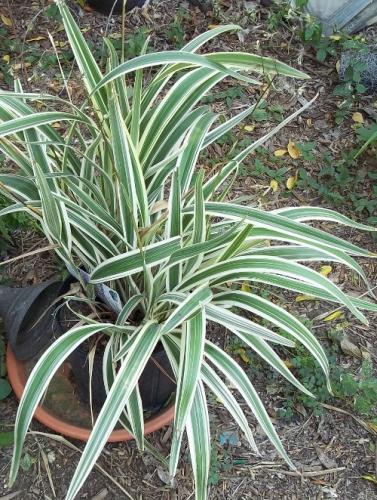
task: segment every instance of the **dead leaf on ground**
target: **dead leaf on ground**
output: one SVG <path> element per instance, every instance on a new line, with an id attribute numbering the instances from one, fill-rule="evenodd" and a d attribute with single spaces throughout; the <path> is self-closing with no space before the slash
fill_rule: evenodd
<path id="1" fill-rule="evenodd" d="M 104 488 L 97 494 L 90 499 L 93 500 L 104 500 L 107 496 L 109 492 L 107 488 Z"/>
<path id="2" fill-rule="evenodd" d="M 344 314 L 342 311 L 338 310 L 337 310 L 325 317 L 324 320 L 326 322 L 330 322 L 340 318 L 344 316 Z"/>
<path id="3" fill-rule="evenodd" d="M 331 273 L 332 269 L 333 268 L 329 265 L 323 265 L 322 267 L 321 265 L 320 271 L 319 271 L 321 275 L 326 277 Z"/>
<path id="4" fill-rule="evenodd" d="M 359 112 L 354 112 L 352 116 L 352 120 L 356 123 L 360 123 L 360 124 L 364 123 L 364 119 L 362 114 Z"/>
<path id="5" fill-rule="evenodd" d="M 3 24 L 9 27 L 11 27 L 13 25 L 12 20 L 8 17 L 2 14 L 0 14 L 0 17 Z"/>
<path id="6" fill-rule="evenodd" d="M 336 468 L 338 466 L 337 462 L 326 455 L 326 453 L 321 450 L 317 447 L 316 446 L 316 450 L 318 457 L 319 461 L 323 464 L 322 465 L 328 469 Z"/>
<path id="7" fill-rule="evenodd" d="M 246 125 L 243 127 L 245 131 L 250 132 L 251 132 L 255 129 L 255 125 L 254 124 L 252 125 Z"/>
<path id="8" fill-rule="evenodd" d="M 288 178 L 286 182 L 286 186 L 288 190 L 292 190 L 296 186 L 297 180 L 296 176 L 292 176 Z"/>
<path id="9" fill-rule="evenodd" d="M 377 477 L 374 475 L 364 475 L 361 477 L 365 480 L 372 482 L 377 485 Z"/>
<path id="10" fill-rule="evenodd" d="M 295 144 L 292 140 L 289 140 L 287 147 L 288 152 L 290 156 L 292 159 L 296 159 L 300 158 L 301 155 L 300 152 Z"/>
<path id="11" fill-rule="evenodd" d="M 287 155 L 288 150 L 286 149 L 278 149 L 274 151 L 274 156 L 276 157 L 280 157 L 285 155 L 286 153 Z"/>
<path id="12" fill-rule="evenodd" d="M 297 295 L 295 299 L 295 302 L 299 302 L 315 300 L 315 297 L 303 294 L 299 295 Z"/>
<path id="13" fill-rule="evenodd" d="M 276 192 L 278 189 L 278 182 L 274 179 L 273 178 L 270 182 L 270 186 L 273 192 Z"/>
<path id="14" fill-rule="evenodd" d="M 47 38 L 44 36 L 40 35 L 38 36 L 37 36 L 27 39 L 26 42 L 29 43 L 37 41 L 45 40 Z"/>
<path id="15" fill-rule="evenodd" d="M 344 353 L 361 359 L 362 355 L 361 351 L 358 346 L 357 346 L 350 341 L 347 336 L 344 336 L 340 343 L 340 346 L 343 352 Z"/>
<path id="16" fill-rule="evenodd" d="M 169 473 L 165 469 L 161 467 L 157 467 L 157 473 L 159 478 L 163 483 L 168 485 L 173 489 L 175 489 L 177 487 L 177 483 L 176 479 L 171 477 Z"/>

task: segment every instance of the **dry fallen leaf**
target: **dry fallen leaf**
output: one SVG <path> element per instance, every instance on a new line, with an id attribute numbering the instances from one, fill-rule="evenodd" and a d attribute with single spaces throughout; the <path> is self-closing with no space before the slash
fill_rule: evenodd
<path id="1" fill-rule="evenodd" d="M 289 142 L 287 146 L 287 149 L 289 154 L 292 159 L 297 159 L 301 157 L 300 153 L 297 147 L 293 141 L 289 140 Z"/>
<path id="2" fill-rule="evenodd" d="M 286 184 L 287 189 L 292 190 L 296 186 L 297 180 L 296 176 L 292 176 L 287 179 Z"/>
<path id="3" fill-rule="evenodd" d="M 275 157 L 279 157 L 283 156 L 288 152 L 287 149 L 278 149 L 274 151 L 274 155 Z"/>
<path id="4" fill-rule="evenodd" d="M 157 474 L 159 478 L 163 483 L 169 485 L 174 490 L 177 486 L 177 480 L 173 477 L 171 477 L 168 471 L 167 471 L 163 468 L 159 466 L 158 468 L 157 466 Z"/>
<path id="5" fill-rule="evenodd" d="M 237 348 L 236 354 L 238 354 L 242 361 L 247 364 L 250 364 L 250 358 L 247 353 L 245 349 L 243 348 L 239 348 L 238 350 Z"/>
<path id="6" fill-rule="evenodd" d="M 246 125 L 243 127 L 245 131 L 250 132 L 251 132 L 255 129 L 255 125 Z"/>
<path id="7" fill-rule="evenodd" d="M 318 447 L 315 447 L 319 460 L 325 468 L 329 469 L 336 468 L 338 465 L 336 461 L 331 458 L 323 451 Z"/>
<path id="8" fill-rule="evenodd" d="M 28 43 L 38 41 L 44 40 L 47 38 L 44 36 L 40 35 L 38 36 L 37 36 L 30 38 L 25 41 Z"/>
<path id="9" fill-rule="evenodd" d="M 20 63 L 17 63 L 12 66 L 13 70 L 20 70 L 22 67 L 27 68 L 31 66 L 31 63 L 27 62 L 23 63 L 24 64 Z"/>
<path id="10" fill-rule="evenodd" d="M 364 123 L 364 119 L 362 114 L 359 112 L 355 112 L 352 116 L 352 120 L 356 123 L 360 123 L 360 124 Z"/>
<path id="11" fill-rule="evenodd" d="M 259 87 L 261 95 L 265 98 L 267 98 L 269 94 L 271 85 L 266 83 L 267 84 L 263 84 L 260 88 Z"/>
<path id="12" fill-rule="evenodd" d="M 326 322 L 330 322 L 335 320 L 339 318 L 344 316 L 344 314 L 342 311 L 338 310 L 330 314 L 324 318 L 325 323 Z"/>
<path id="13" fill-rule="evenodd" d="M 2 20 L 3 24 L 9 27 L 13 25 L 12 20 L 8 17 L 4 16 L 6 15 L 0 14 L 1 22 Z"/>
<path id="14" fill-rule="evenodd" d="M 306 301 L 315 300 L 315 298 L 311 296 L 302 294 L 303 295 L 300 295 L 296 296 L 295 301 L 298 302 Z"/>
<path id="15" fill-rule="evenodd" d="M 323 276 L 327 277 L 332 271 L 332 267 L 329 265 L 325 265 L 321 266 L 319 273 Z"/>
<path id="16" fill-rule="evenodd" d="M 270 182 L 270 186 L 273 192 L 276 192 L 278 189 L 278 182 L 274 179 L 273 178 Z"/>
<path id="17" fill-rule="evenodd" d="M 363 475 L 362 478 L 368 481 L 372 482 L 377 485 L 377 477 L 374 475 Z"/>
<path id="18" fill-rule="evenodd" d="M 361 349 L 360 351 L 359 347 L 354 344 L 345 336 L 344 336 L 340 343 L 340 346 L 342 350 L 345 354 L 350 355 L 354 357 L 361 358 L 362 356 Z"/>
<path id="19" fill-rule="evenodd" d="M 372 422 L 367 422 L 366 424 L 369 429 L 374 433 L 377 434 L 377 424 Z"/>

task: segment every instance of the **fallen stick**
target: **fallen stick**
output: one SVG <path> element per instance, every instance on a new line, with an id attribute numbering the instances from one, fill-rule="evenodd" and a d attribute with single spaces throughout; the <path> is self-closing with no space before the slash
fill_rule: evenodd
<path id="1" fill-rule="evenodd" d="M 266 469 L 269 471 L 296 477 L 315 477 L 336 473 L 342 471 L 346 469 L 346 467 L 337 467 L 339 468 L 334 468 L 330 469 L 314 471 L 305 471 L 301 472 L 289 471 L 282 470 Z"/>

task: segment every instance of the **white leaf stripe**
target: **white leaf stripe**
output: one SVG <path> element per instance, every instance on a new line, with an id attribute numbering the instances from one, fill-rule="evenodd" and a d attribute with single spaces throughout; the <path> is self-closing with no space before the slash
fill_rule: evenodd
<path id="1" fill-rule="evenodd" d="M 351 254 L 368 256 L 369 252 L 341 239 L 319 230 L 292 220 L 286 217 L 257 209 L 229 203 L 211 202 L 205 203 L 205 209 L 208 214 L 233 220 L 248 222 L 258 228 L 263 228 L 277 230 L 288 235 L 296 236 L 312 244 L 317 241 L 321 244 L 330 248 L 334 247 Z M 193 207 L 186 207 L 182 213 L 193 213 Z"/>
<path id="2" fill-rule="evenodd" d="M 224 326 L 227 328 L 234 328 L 247 335 L 247 338 L 252 337 L 260 338 L 280 345 L 284 345 L 288 347 L 295 347 L 295 343 L 263 326 L 217 305 L 213 304 L 206 304 L 206 310 L 208 319 Z"/>
<path id="3" fill-rule="evenodd" d="M 299 207 L 290 207 L 278 209 L 273 212 L 300 222 L 307 221 L 329 221 L 338 223 L 358 229 L 366 231 L 377 231 L 377 228 L 356 222 L 345 216 L 332 210 L 320 207 L 310 207 L 303 206 Z"/>
<path id="4" fill-rule="evenodd" d="M 52 123 L 65 120 L 82 122 L 83 123 L 90 124 L 89 120 L 85 120 L 73 114 L 62 112 L 41 112 L 37 114 L 18 117 L 0 124 L 0 137 L 4 137 L 10 135 L 33 128 Z"/>
<path id="5" fill-rule="evenodd" d="M 161 336 L 171 332 L 174 328 L 178 327 L 181 323 L 187 319 L 193 314 L 197 312 L 204 307 L 206 303 L 210 301 L 212 297 L 212 292 L 207 286 L 203 286 L 198 288 L 190 294 L 188 294 L 184 301 L 174 310 L 165 323 L 162 324 L 161 329 Z"/>
<path id="6" fill-rule="evenodd" d="M 282 345 L 289 347 L 294 347 L 295 343 L 288 339 L 272 331 L 265 327 L 236 314 L 226 309 L 212 303 L 207 303 L 205 306 L 206 315 L 209 320 L 220 324 L 228 328 L 236 328 L 240 331 L 249 336 L 257 337 Z M 172 292 L 161 295 L 158 300 L 161 302 L 170 302 L 180 304 L 185 300 L 186 296 L 185 294 L 177 292 Z"/>

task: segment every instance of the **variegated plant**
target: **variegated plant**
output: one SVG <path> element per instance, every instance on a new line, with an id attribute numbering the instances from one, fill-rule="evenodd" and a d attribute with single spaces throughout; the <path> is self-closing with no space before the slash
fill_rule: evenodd
<path id="1" fill-rule="evenodd" d="M 253 451 L 257 451 L 247 418 L 228 385 L 234 386 L 282 457 L 293 467 L 254 387 L 242 368 L 224 351 L 205 337 L 208 320 L 227 328 L 295 386 L 310 395 L 279 357 L 273 346 L 292 346 L 301 342 L 318 362 L 318 367 L 328 378 L 329 368 L 325 353 L 315 336 L 294 315 L 256 293 L 241 291 L 240 282 L 277 287 L 332 302 L 350 310 L 360 321 L 367 323 L 361 309 L 377 310 L 373 303 L 348 296 L 328 279 L 300 262 L 333 261 L 347 265 L 369 284 L 354 256 L 369 256 L 369 252 L 304 223 L 324 220 L 361 229 L 370 229 L 330 210 L 306 207 L 266 211 L 225 201 L 239 166 L 248 155 L 301 112 L 302 108 L 214 172 L 195 168 L 202 151 L 253 112 L 255 105 L 230 118 L 222 120 L 200 101 L 208 91 L 227 76 L 254 86 L 261 83 L 248 74 L 307 78 L 304 74 L 272 59 L 244 53 L 196 53 L 208 41 L 224 32 L 240 29 L 233 25 L 218 27 L 194 39 L 179 51 L 144 54 L 121 64 L 111 43 L 106 41 L 109 55 L 106 75 L 102 74 L 63 0 L 56 0 L 89 97 L 80 108 L 52 96 L 24 92 L 17 81 L 14 92 L 0 91 L 0 149 L 19 167 L 16 174 L 0 174 L 0 190 L 12 202 L 0 215 L 24 210 L 35 218 L 71 273 L 85 267 L 92 283 L 108 283 L 120 296 L 124 306 L 115 325 L 91 321 L 64 334 L 43 354 L 29 378 L 18 411 L 15 428 L 15 448 L 10 477 L 11 484 L 16 480 L 24 439 L 35 409 L 54 373 L 71 352 L 85 340 L 101 331 L 108 335 L 103 374 L 108 394 L 81 458 L 67 494 L 69 500 L 76 496 L 118 421 L 132 432 L 140 450 L 154 450 L 144 437 L 144 421 L 137 380 L 158 343 L 163 343 L 177 381 L 174 426 L 169 464 L 171 477 L 176 473 L 183 433 L 186 429 L 195 480 L 197 500 L 206 499 L 210 457 L 210 432 L 205 385 L 224 405 L 244 433 Z M 128 319 L 136 307 L 141 308 L 144 319 L 135 327 Z M 68 128 L 60 135 L 53 123 L 68 123 Z M 43 102 L 46 110 L 37 112 L 29 103 Z M 263 318 L 268 326 L 262 326 L 257 318 Z"/>

